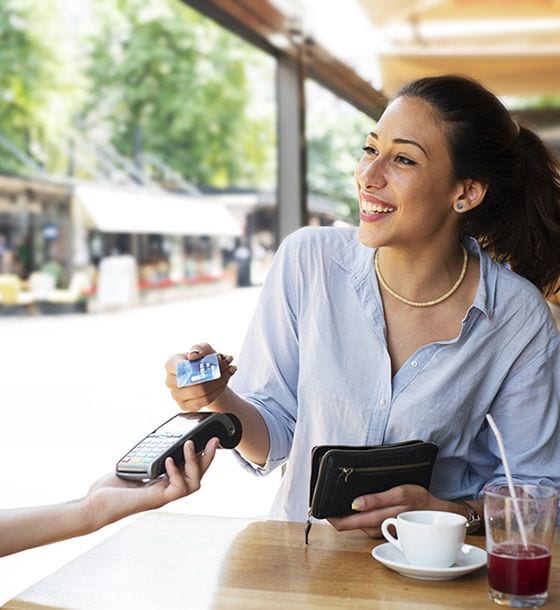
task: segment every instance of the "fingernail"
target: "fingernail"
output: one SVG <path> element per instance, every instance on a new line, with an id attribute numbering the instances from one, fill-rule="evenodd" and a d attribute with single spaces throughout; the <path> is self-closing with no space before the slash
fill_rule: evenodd
<path id="1" fill-rule="evenodd" d="M 199 354 L 202 352 L 199 349 L 195 348 L 194 348 L 189 351 L 189 354 Z"/>
<path id="2" fill-rule="evenodd" d="M 236 372 L 237 370 L 237 366 L 233 365 L 229 367 L 229 369 L 232 374 Z"/>
<path id="3" fill-rule="evenodd" d="M 351 507 L 353 511 L 354 510 L 359 511 L 363 509 L 364 507 L 364 500 L 361 498 L 356 498 L 352 503 Z"/>

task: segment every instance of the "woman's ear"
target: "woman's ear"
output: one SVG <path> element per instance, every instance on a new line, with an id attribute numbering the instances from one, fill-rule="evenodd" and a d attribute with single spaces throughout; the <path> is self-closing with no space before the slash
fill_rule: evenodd
<path id="1" fill-rule="evenodd" d="M 456 211 L 460 213 L 467 212 L 477 207 L 483 200 L 486 194 L 488 186 L 480 181 L 468 180 L 462 183 L 462 187 L 454 202 L 454 207 Z"/>

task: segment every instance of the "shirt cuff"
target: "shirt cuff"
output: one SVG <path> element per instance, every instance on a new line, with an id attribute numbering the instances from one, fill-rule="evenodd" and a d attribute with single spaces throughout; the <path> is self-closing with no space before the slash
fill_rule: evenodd
<path id="1" fill-rule="evenodd" d="M 291 443 L 288 441 L 286 431 L 278 420 L 277 416 L 273 415 L 265 405 L 255 399 L 254 395 L 246 395 L 240 394 L 241 397 L 249 402 L 260 414 L 263 418 L 268 431 L 270 446 L 268 455 L 265 464 L 261 466 L 252 462 L 244 457 L 238 450 L 234 449 L 234 455 L 244 469 L 258 476 L 265 476 L 287 461 Z M 289 434 L 290 438 L 292 434 L 290 430 Z"/>
<path id="2" fill-rule="evenodd" d="M 235 448 L 233 452 L 235 458 L 245 470 L 257 476 L 266 476 L 278 466 L 282 464 L 286 460 L 282 459 L 274 461 L 269 458 L 267 460 L 263 466 L 254 463 L 247 459 Z"/>

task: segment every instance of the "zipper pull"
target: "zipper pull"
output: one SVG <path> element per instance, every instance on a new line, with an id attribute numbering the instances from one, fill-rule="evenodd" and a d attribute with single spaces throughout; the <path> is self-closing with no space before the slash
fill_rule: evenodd
<path id="1" fill-rule="evenodd" d="M 344 482 L 347 483 L 348 481 L 349 476 L 354 472 L 354 468 L 352 467 L 344 467 L 340 469 L 341 474 L 344 476 Z"/>
<path id="2" fill-rule="evenodd" d="M 305 545 L 309 544 L 308 540 L 309 536 L 309 534 L 312 524 L 311 517 L 312 513 L 312 509 L 311 506 L 308 510 L 306 523 L 305 530 Z"/>

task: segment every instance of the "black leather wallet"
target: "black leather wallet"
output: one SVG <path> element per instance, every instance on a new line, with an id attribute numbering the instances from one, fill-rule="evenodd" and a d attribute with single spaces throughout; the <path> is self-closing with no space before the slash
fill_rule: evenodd
<path id="1" fill-rule="evenodd" d="M 399 443 L 373 446 L 336 446 L 322 445 L 313 448 L 310 484 L 310 501 L 306 531 L 306 545 L 312 517 L 319 519 L 344 516 L 354 512 L 351 506 L 354 499 L 362 495 L 381 492 L 399 485 L 408 484 L 420 485 L 428 489 L 438 448 L 435 444 L 418 440 L 412 440 Z"/>

